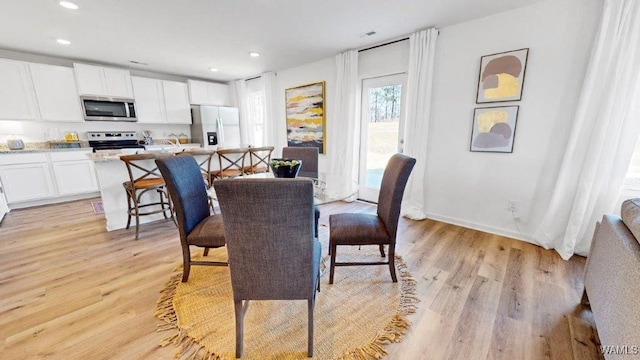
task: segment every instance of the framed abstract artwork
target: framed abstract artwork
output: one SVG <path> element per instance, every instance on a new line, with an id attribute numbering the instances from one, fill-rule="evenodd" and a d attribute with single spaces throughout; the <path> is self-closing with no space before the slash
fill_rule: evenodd
<path id="1" fill-rule="evenodd" d="M 481 57 L 476 103 L 485 103 L 515 101 L 521 100 L 527 60 L 528 56 L 528 48 L 516 50 L 484 56 Z"/>
<path id="2" fill-rule="evenodd" d="M 287 139 L 288 146 L 296 147 L 317 147 L 321 154 L 325 153 L 326 132 L 325 109 L 325 81 L 289 88 L 285 90 Z"/>
<path id="3" fill-rule="evenodd" d="M 491 152 L 512 153 L 514 141 L 519 106 L 499 106 L 493 107 L 478 108 L 474 109 L 474 113 L 470 146 L 470 151 L 477 152 Z"/>

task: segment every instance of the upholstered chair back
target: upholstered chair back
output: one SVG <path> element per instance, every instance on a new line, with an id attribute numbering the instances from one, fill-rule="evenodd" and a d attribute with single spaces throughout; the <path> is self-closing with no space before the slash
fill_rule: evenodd
<path id="1" fill-rule="evenodd" d="M 318 178 L 318 172 L 319 152 L 318 148 L 314 147 L 283 147 L 282 152 L 282 158 L 302 160 L 302 165 L 299 172 L 298 176 L 303 177 Z"/>
<path id="2" fill-rule="evenodd" d="M 385 169 L 383 176 L 378 200 L 377 213 L 385 225 L 393 242 L 395 242 L 403 195 L 409 176 L 415 164 L 415 159 L 402 154 L 394 154 L 390 159 Z"/>
<path id="3" fill-rule="evenodd" d="M 234 299 L 275 300 L 292 299 L 312 299 L 317 285 L 320 250 L 319 244 L 314 236 L 313 182 L 309 179 L 297 178 L 295 179 L 227 179 L 214 182 L 223 218 L 227 246 Z"/>

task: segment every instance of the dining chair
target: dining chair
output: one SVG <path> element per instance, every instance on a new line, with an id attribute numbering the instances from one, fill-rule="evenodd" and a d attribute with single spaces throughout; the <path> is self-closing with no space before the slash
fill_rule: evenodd
<path id="1" fill-rule="evenodd" d="M 213 149 L 199 148 L 189 149 L 191 148 L 185 148 L 184 152 L 177 153 L 177 156 L 184 155 L 190 155 L 194 157 L 199 167 L 206 185 L 208 198 L 211 211 L 215 214 L 215 193 L 212 186 L 214 177 L 212 173 L 213 171 L 212 164 L 217 151 Z"/>
<path id="2" fill-rule="evenodd" d="M 207 194 L 201 171 L 194 157 L 188 153 L 180 156 L 169 156 L 156 159 L 156 163 L 166 181 L 166 185 L 174 205 L 183 255 L 183 271 L 182 282 L 188 281 L 191 265 L 227 266 L 227 262 L 191 260 L 190 245 L 204 248 L 204 255 L 208 256 L 208 249 L 225 246 L 225 241 L 223 221 L 221 214 L 210 214 Z"/>
<path id="3" fill-rule="evenodd" d="M 249 166 L 245 169 L 245 173 L 252 173 L 250 174 L 259 173 L 270 172 L 270 163 L 271 157 L 274 147 L 272 146 L 267 146 L 263 147 L 249 147 L 249 154 L 248 154 L 250 162 Z"/>
<path id="4" fill-rule="evenodd" d="M 378 199 L 377 214 L 351 213 L 334 214 L 329 217 L 330 226 L 329 249 L 331 255 L 329 284 L 333 284 L 335 266 L 370 265 L 389 265 L 392 281 L 397 282 L 395 267 L 395 251 L 397 228 L 403 195 L 409 176 L 415 164 L 415 159 L 402 154 L 394 154 L 390 159 L 384 171 Z M 359 246 L 364 245 L 379 245 L 381 257 L 385 257 L 384 245 L 388 245 L 388 261 L 382 262 L 336 262 L 336 250 L 339 245 Z"/>
<path id="5" fill-rule="evenodd" d="M 319 153 L 318 147 L 282 147 L 282 158 L 301 160 L 302 164 L 298 176 L 303 177 L 318 178 L 319 172 L 318 173 Z"/>
<path id="6" fill-rule="evenodd" d="M 308 340 L 308 357 L 313 356 L 313 314 L 316 290 L 320 291 L 319 272 L 321 252 L 320 244 L 313 234 L 313 183 L 310 179 L 296 178 L 294 179 L 229 179 L 214 182 L 224 222 L 234 303 L 236 324 L 236 357 L 241 357 L 243 350 L 243 322 L 250 300 L 307 300 Z"/>
<path id="7" fill-rule="evenodd" d="M 219 166 L 218 170 L 213 170 L 212 173 L 214 180 L 219 179 L 230 178 L 245 175 L 245 170 L 246 158 L 249 151 L 248 148 L 238 148 L 234 149 L 219 149 L 215 152 L 218 156 Z"/>
<path id="8" fill-rule="evenodd" d="M 173 218 L 173 209 L 168 195 L 165 188 L 165 181 L 155 165 L 156 154 L 148 153 L 144 154 L 121 155 L 120 159 L 125 163 L 129 177 L 129 180 L 123 183 L 127 198 L 128 209 L 127 210 L 127 221 L 126 230 L 130 227 L 132 218 L 135 218 L 135 240 L 139 240 L 140 217 L 162 213 L 165 219 Z M 153 192 L 157 193 L 159 198 L 158 201 L 149 201 L 146 194 Z"/>
<path id="9" fill-rule="evenodd" d="M 315 147 L 282 147 L 282 158 L 301 160 L 302 162 L 300 170 L 298 174 L 299 177 L 309 177 L 314 179 L 318 179 L 319 172 L 318 171 L 318 166 L 319 150 Z M 319 217 L 320 219 L 321 213 L 318 206 L 314 207 L 315 227 L 315 236 L 318 237 Z"/>

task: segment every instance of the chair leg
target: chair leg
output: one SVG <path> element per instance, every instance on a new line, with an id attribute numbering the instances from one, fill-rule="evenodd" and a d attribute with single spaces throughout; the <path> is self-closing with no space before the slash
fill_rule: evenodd
<path id="1" fill-rule="evenodd" d="M 131 196 L 128 190 L 126 190 L 127 199 L 128 209 L 127 213 L 128 217 L 127 222 L 126 229 L 129 229 L 131 222 L 132 215 L 131 214 L 132 209 L 133 209 L 131 201 L 132 201 Z"/>
<path id="2" fill-rule="evenodd" d="M 336 253 L 337 245 L 335 244 L 331 244 L 331 242 L 329 246 L 331 255 L 330 264 L 330 271 L 329 284 L 333 284 L 336 257 Z"/>
<path id="3" fill-rule="evenodd" d="M 185 248 L 183 248 L 183 273 L 182 282 L 187 282 L 190 272 L 190 250 L 188 246 Z"/>
<path id="4" fill-rule="evenodd" d="M 312 299 L 308 299 L 308 357 L 313 357 L 313 347 L 314 319 L 313 321 L 314 313 L 314 300 Z"/>
<path id="5" fill-rule="evenodd" d="M 384 245 L 380 244 L 379 247 L 380 252 L 381 256 L 381 257 L 385 257 Z"/>
<path id="6" fill-rule="evenodd" d="M 396 272 L 395 265 L 395 245 L 390 243 L 389 248 L 389 265 L 392 281 L 393 283 L 397 282 Z"/>
<path id="7" fill-rule="evenodd" d="M 205 247 L 204 249 L 203 256 L 208 256 L 209 250 L 211 248 Z"/>
<path id="8" fill-rule="evenodd" d="M 136 224 L 135 233 L 135 240 L 138 240 L 139 238 L 139 227 L 140 223 L 139 216 L 139 206 L 140 198 L 137 196 L 136 195 L 134 199 L 135 219 L 135 226 Z"/>
<path id="9" fill-rule="evenodd" d="M 244 316 L 248 307 L 248 299 L 244 302 L 241 300 L 235 300 L 234 298 L 234 302 L 236 333 L 236 358 L 241 358 L 243 353 L 243 324 Z"/>

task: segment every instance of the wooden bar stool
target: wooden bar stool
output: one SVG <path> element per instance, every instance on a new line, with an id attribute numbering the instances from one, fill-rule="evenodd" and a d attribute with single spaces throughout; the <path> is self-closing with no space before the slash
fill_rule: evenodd
<path id="1" fill-rule="evenodd" d="M 248 148 L 239 148 L 235 149 L 218 149 L 216 152 L 219 162 L 219 169 L 212 172 L 214 179 L 218 179 L 231 178 L 244 175 L 245 173 L 245 160 L 249 150 Z"/>
<path id="2" fill-rule="evenodd" d="M 127 196 L 128 210 L 128 217 L 126 229 L 129 229 L 132 217 L 135 217 L 136 226 L 135 235 L 137 241 L 139 237 L 139 232 L 140 216 L 144 216 L 162 213 L 165 219 L 171 218 L 174 222 L 173 215 L 173 209 L 167 192 L 165 186 L 165 182 L 158 170 L 154 161 L 158 156 L 149 153 L 143 154 L 124 155 L 120 157 L 127 167 L 130 180 L 123 183 Z M 159 197 L 158 201 L 146 202 L 142 202 L 142 197 L 149 192 L 156 192 Z"/>
<path id="3" fill-rule="evenodd" d="M 270 168 L 269 164 L 271 159 L 271 155 L 274 149 L 274 146 L 266 146 L 264 147 L 249 147 L 249 155 L 250 165 L 245 169 L 245 173 L 252 174 L 259 173 L 270 172 Z"/>

